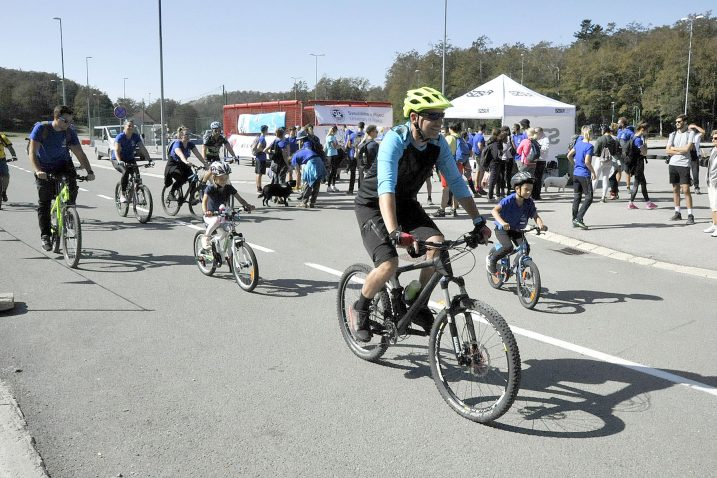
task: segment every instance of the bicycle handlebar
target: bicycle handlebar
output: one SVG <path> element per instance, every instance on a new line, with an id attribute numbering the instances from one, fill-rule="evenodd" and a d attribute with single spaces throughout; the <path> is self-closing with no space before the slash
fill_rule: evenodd
<path id="1" fill-rule="evenodd" d="M 226 209 L 222 211 L 208 211 L 213 217 L 217 217 L 234 218 L 239 215 L 240 210 L 235 208 L 233 209 Z M 242 206 L 241 210 L 247 213 L 251 213 L 251 208 L 244 207 Z"/>

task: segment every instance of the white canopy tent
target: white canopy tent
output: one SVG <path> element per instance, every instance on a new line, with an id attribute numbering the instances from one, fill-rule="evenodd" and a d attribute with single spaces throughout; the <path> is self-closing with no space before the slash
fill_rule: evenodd
<path id="1" fill-rule="evenodd" d="M 541 126 L 551 143 L 550 156 L 567 153 L 567 146 L 575 129 L 575 106 L 558 101 L 540 94 L 518 83 L 502 73 L 492 80 L 451 101 L 453 106 L 445 111 L 447 119 L 500 119 L 503 125 L 512 126 L 524 118 L 529 120 L 532 127 Z"/>

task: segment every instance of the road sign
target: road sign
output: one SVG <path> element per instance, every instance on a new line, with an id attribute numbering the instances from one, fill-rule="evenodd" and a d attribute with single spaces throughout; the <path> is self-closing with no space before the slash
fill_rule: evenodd
<path id="1" fill-rule="evenodd" d="M 125 108 L 121 106 L 118 106 L 114 108 L 114 113 L 115 117 L 119 119 L 123 119 L 126 117 L 127 113 L 126 108 Z"/>

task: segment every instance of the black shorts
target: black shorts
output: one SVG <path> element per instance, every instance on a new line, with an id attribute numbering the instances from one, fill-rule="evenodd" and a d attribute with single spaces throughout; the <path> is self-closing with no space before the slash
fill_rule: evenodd
<path id="1" fill-rule="evenodd" d="M 356 205 L 355 212 L 360 229 L 364 246 L 375 266 L 399 256 L 396 249 L 387 239 L 388 233 L 381 215 L 380 209 Z M 423 209 L 417 201 L 412 201 L 401 205 L 397 205 L 397 215 L 398 223 L 402 231 L 409 233 L 421 240 L 426 240 L 433 236 L 443 235 L 434 222 Z"/>
<path id="2" fill-rule="evenodd" d="M 267 166 L 266 165 L 266 161 L 255 160 L 255 173 L 258 174 L 262 175 L 266 174 L 266 170 Z"/>
<path id="3" fill-rule="evenodd" d="M 690 185 L 691 181 L 690 166 L 679 166 L 669 165 L 669 176 L 670 184 L 675 185 Z"/>

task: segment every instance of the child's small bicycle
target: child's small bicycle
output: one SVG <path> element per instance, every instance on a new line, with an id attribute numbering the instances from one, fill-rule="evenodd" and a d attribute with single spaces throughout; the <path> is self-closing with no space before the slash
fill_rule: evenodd
<path id="1" fill-rule="evenodd" d="M 517 247 L 507 256 L 498 261 L 495 274 L 487 273 L 489 283 L 494 289 L 499 289 L 509 280 L 512 275 L 515 275 L 517 285 L 516 292 L 520 302 L 526 309 L 533 309 L 539 300 L 541 291 L 541 283 L 540 274 L 538 268 L 529 255 L 530 251 L 530 246 L 525 236 L 527 232 L 535 230 L 539 236 L 542 230 L 537 226 L 533 226 L 518 232 L 522 233 L 523 243 Z M 508 256 L 516 254 L 511 268 L 509 257 Z"/>
<path id="2" fill-rule="evenodd" d="M 203 231 L 197 231 L 194 237 L 193 246 L 193 251 L 198 268 L 204 275 L 211 276 L 222 263 L 226 262 L 240 288 L 248 292 L 252 291 L 257 286 L 259 278 L 259 272 L 257 260 L 253 250 L 246 241 L 242 234 L 234 230 L 239 217 L 239 212 L 235 209 L 213 212 L 214 216 L 222 218 L 223 221 L 211 236 L 211 250 L 203 249 L 202 241 Z"/>

